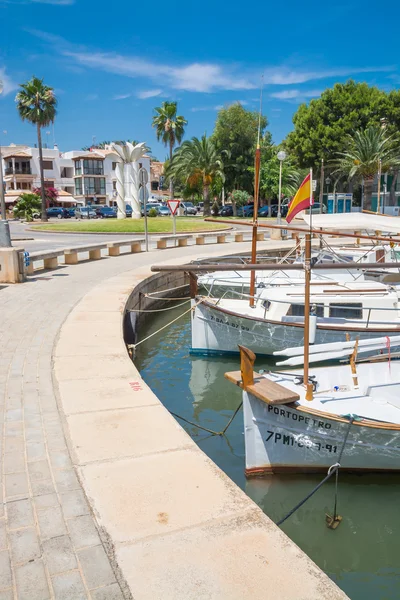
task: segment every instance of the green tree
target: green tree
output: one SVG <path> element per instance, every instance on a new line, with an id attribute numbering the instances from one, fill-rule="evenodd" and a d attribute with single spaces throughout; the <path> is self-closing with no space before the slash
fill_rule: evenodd
<path id="1" fill-rule="evenodd" d="M 228 192 L 234 189 L 242 189 L 252 193 L 254 184 L 254 178 L 250 170 L 254 165 L 255 150 L 257 142 L 259 122 L 259 114 L 245 109 L 239 102 L 223 108 L 218 113 L 214 131 L 212 138 L 218 152 L 228 151 L 230 156 L 225 166 L 225 186 Z M 261 119 L 261 134 L 263 146 L 268 146 L 271 142 L 270 132 L 265 132 L 268 122 L 264 115 Z"/>
<path id="2" fill-rule="evenodd" d="M 14 215 L 18 218 L 24 218 L 30 223 L 33 219 L 33 214 L 41 211 L 42 205 L 41 199 L 39 195 L 32 193 L 24 193 L 20 195 L 17 203 L 14 208 Z"/>
<path id="3" fill-rule="evenodd" d="M 272 200 L 278 200 L 279 192 L 279 182 L 280 162 L 276 154 L 282 149 L 278 146 L 271 146 L 268 152 L 262 153 L 261 157 L 260 180 L 260 187 L 261 195 L 270 202 Z M 281 192 L 283 197 L 290 197 L 295 194 L 306 174 L 306 169 L 299 169 L 294 163 L 292 158 L 289 154 L 282 163 L 282 185 Z"/>
<path id="4" fill-rule="evenodd" d="M 347 144 L 346 138 L 357 130 L 362 130 L 372 125 L 378 125 L 388 110 L 388 104 L 387 95 L 376 87 L 372 87 L 365 83 L 358 83 L 350 81 L 336 84 L 322 93 L 320 98 L 311 100 L 308 104 L 301 104 L 293 118 L 294 130 L 289 133 L 285 142 L 285 146 L 300 167 L 319 167 L 322 158 L 327 162 L 334 159 L 338 152 L 344 152 Z"/>
<path id="5" fill-rule="evenodd" d="M 204 216 L 210 216 L 210 187 L 214 180 L 219 176 L 224 181 L 224 167 L 221 159 L 221 155 L 217 150 L 211 138 L 204 134 L 201 139 L 194 137 L 190 140 L 185 141 L 175 152 L 172 159 L 167 168 L 168 177 L 181 176 L 188 185 L 194 187 L 200 183 L 202 185 L 204 205 Z"/>
<path id="6" fill-rule="evenodd" d="M 155 115 L 152 121 L 152 125 L 156 130 L 157 141 L 161 139 L 165 146 L 169 148 L 169 160 L 172 161 L 173 151 L 176 143 L 180 144 L 184 135 L 184 128 L 188 121 L 182 116 L 177 115 L 177 102 L 163 102 L 161 107 L 155 107 Z M 170 190 L 171 198 L 173 198 L 174 191 L 172 178 L 170 178 Z"/>
<path id="7" fill-rule="evenodd" d="M 383 128 L 378 126 L 371 126 L 366 129 L 357 131 L 352 135 L 348 135 L 345 140 L 347 147 L 345 152 L 338 153 L 338 159 L 332 163 L 336 168 L 336 172 L 345 175 L 349 179 L 354 179 L 359 181 L 364 180 L 364 205 L 367 209 L 371 209 L 371 203 L 373 184 L 375 177 L 379 170 L 379 162 L 381 162 L 381 169 L 383 173 L 388 172 L 393 169 L 399 170 L 400 164 L 400 139 L 393 135 L 389 135 L 387 131 Z"/>
<path id="8" fill-rule="evenodd" d="M 44 181 L 42 144 L 41 129 L 54 122 L 56 114 L 57 101 L 52 88 L 44 84 L 42 80 L 33 76 L 31 80 L 24 84 L 20 85 L 20 91 L 16 94 L 17 109 L 22 120 L 36 125 L 38 141 L 40 170 L 41 192 L 42 206 L 41 213 L 43 221 L 47 221 L 45 188 Z"/>
<path id="9" fill-rule="evenodd" d="M 247 191 L 237 189 L 232 191 L 229 195 L 229 199 L 231 200 L 233 208 L 233 213 L 235 217 L 237 214 L 237 207 L 243 206 L 249 203 L 252 197 Z"/>

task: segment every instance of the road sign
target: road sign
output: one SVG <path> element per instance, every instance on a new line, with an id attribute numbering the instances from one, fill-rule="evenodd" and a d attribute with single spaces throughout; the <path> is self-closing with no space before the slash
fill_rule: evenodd
<path id="1" fill-rule="evenodd" d="M 179 200 L 169 200 L 167 203 L 171 212 L 174 217 L 176 213 L 179 206 L 180 202 Z"/>
<path id="2" fill-rule="evenodd" d="M 145 203 L 143 202 L 147 201 L 149 196 L 148 191 L 146 186 L 143 186 L 139 188 L 139 198 L 140 202 Z"/>
<path id="3" fill-rule="evenodd" d="M 315 192 L 317 188 L 317 180 L 312 180 L 312 190 Z"/>
<path id="4" fill-rule="evenodd" d="M 139 181 L 142 186 L 146 186 L 148 182 L 148 173 L 146 169 L 144 168 L 140 168 L 139 171 Z"/>

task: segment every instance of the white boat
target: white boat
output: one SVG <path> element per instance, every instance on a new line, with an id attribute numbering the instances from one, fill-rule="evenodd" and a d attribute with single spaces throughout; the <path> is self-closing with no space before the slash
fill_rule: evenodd
<path id="1" fill-rule="evenodd" d="M 226 378 L 243 388 L 244 429 L 246 457 L 246 476 L 253 476 L 277 473 L 324 472 L 338 461 L 341 453 L 340 468 L 351 471 L 382 471 L 389 472 L 400 471 L 400 369 L 390 361 L 361 363 L 356 365 L 356 372 L 348 365 L 313 368 L 309 370 L 309 380 L 313 381 L 315 389 L 311 401 L 307 400 L 302 370 L 261 375 L 252 372 L 251 352 L 243 348 L 242 363 L 242 372 L 226 373 Z"/>
<path id="2" fill-rule="evenodd" d="M 247 296 L 240 299 L 199 297 L 193 299 L 191 354 L 208 355 L 238 354 L 238 344 L 251 348 L 256 354 L 270 355 L 289 346 L 301 346 L 304 342 L 304 305 L 305 291 L 304 284 L 296 285 L 291 282 L 274 288 L 263 289 L 255 299 L 254 307 L 250 307 Z M 360 338 L 379 337 L 400 333 L 400 312 L 399 299 L 400 289 L 376 282 L 356 282 L 336 283 L 331 281 L 326 283 L 312 282 L 311 287 L 310 303 L 315 313 L 310 341 L 317 344 L 341 341 L 345 341 L 347 333 Z"/>
<path id="3" fill-rule="evenodd" d="M 314 250 L 312 254 L 313 264 L 343 263 L 343 270 L 338 270 L 334 272 L 327 270 L 312 271 L 312 281 L 326 281 L 331 280 L 342 281 L 357 281 L 370 280 L 383 281 L 397 273 L 397 280 L 400 281 L 400 261 L 398 269 L 368 271 L 368 263 L 387 262 L 394 262 L 400 259 L 400 252 L 388 245 L 378 246 L 350 247 L 345 246 L 332 249 Z M 198 277 L 198 285 L 206 290 L 208 296 L 217 297 L 226 296 L 228 291 L 233 292 L 248 293 L 250 286 L 250 271 L 227 271 L 223 273 L 214 272 L 205 274 Z M 283 258 L 276 271 L 257 271 L 255 277 L 256 293 L 266 287 L 275 286 L 290 282 L 297 283 L 304 283 L 304 271 L 285 271 L 284 266 L 285 262 Z M 355 270 L 346 268 L 346 263 L 355 262 L 360 263 L 360 269 Z M 292 262 L 303 263 L 304 257 L 303 252 Z"/>

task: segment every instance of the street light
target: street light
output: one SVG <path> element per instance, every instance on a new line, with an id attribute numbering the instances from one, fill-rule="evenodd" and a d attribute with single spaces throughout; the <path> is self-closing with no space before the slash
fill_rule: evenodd
<path id="1" fill-rule="evenodd" d="M 327 209 L 328 207 L 328 202 L 329 190 L 329 186 L 331 182 L 331 180 L 329 176 L 325 179 L 326 186 L 327 200 Z"/>
<path id="2" fill-rule="evenodd" d="M 280 151 L 279 153 L 278 151 L 277 157 L 280 162 L 279 176 L 278 209 L 277 222 L 280 226 L 281 222 L 281 203 L 282 175 L 282 165 L 284 160 L 286 159 L 287 155 L 284 151 Z"/>
<path id="3" fill-rule="evenodd" d="M 0 145 L 0 199 L 0 209 L 2 221 L 6 219 L 6 208 L 4 191 L 3 170 L 3 161 L 1 147 L 1 142 Z M 1 81 L 0 79 L 0 96 L 3 91 L 4 88 L 2 79 Z"/>

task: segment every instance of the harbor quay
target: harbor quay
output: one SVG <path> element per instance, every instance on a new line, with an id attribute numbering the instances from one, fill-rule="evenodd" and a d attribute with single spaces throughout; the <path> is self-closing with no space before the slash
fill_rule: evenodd
<path id="1" fill-rule="evenodd" d="M 0 598 L 24 600 L 70 599 L 117 600 L 259 599 L 334 600 L 348 597 L 257 506 L 249 497 L 200 450 L 143 380 L 129 356 L 122 332 L 127 307 L 135 306 L 138 290 L 173 287 L 167 274 L 154 276 L 150 269 L 152 264 L 178 264 L 201 258 L 220 257 L 221 249 L 211 245 L 201 247 L 172 248 L 78 263 L 32 274 L 24 284 L 6 285 L 0 291 L 0 332 L 2 343 L 0 373 L 3 425 L 2 445 L 3 501 L 1 507 Z M 289 248 L 294 242 L 260 242 L 259 250 Z M 237 253 L 237 243 L 224 244 L 224 255 Z M 241 253 L 250 252 L 250 243 L 241 245 Z"/>

